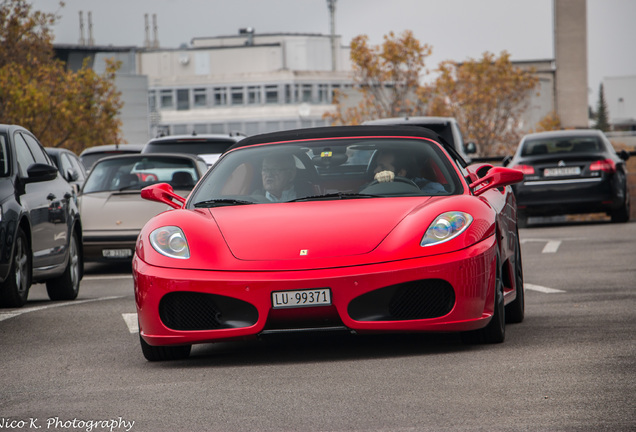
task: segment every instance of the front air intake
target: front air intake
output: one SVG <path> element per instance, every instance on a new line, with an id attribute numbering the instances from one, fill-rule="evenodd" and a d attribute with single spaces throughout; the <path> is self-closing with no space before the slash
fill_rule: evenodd
<path id="1" fill-rule="evenodd" d="M 173 292 L 164 296 L 159 305 L 159 312 L 160 318 L 164 325 L 170 329 L 183 331 L 192 330 L 211 330 L 246 327 L 256 324 L 258 318 L 257 309 L 252 305 L 241 300 L 225 296 L 193 292 Z"/>
<path id="2" fill-rule="evenodd" d="M 424 279 L 381 288 L 362 295 L 356 298 L 349 304 L 348 311 L 351 318 L 358 321 L 398 321 L 437 318 L 446 315 L 453 309 L 455 302 L 455 294 L 451 285 L 446 281 L 439 279 Z"/>

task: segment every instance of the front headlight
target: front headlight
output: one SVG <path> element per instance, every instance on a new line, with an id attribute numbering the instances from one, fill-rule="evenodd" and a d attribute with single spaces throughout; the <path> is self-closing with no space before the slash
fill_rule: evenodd
<path id="1" fill-rule="evenodd" d="M 428 228 L 421 241 L 420 245 L 424 247 L 442 243 L 452 239 L 462 233 L 473 221 L 473 217 L 468 213 L 457 211 L 452 212 L 447 212 L 438 216 Z"/>
<path id="2" fill-rule="evenodd" d="M 175 226 L 166 226 L 156 229 L 151 232 L 149 237 L 152 247 L 159 253 L 168 257 L 180 259 L 188 259 L 190 255 L 188 244 L 184 234 L 182 230 Z"/>

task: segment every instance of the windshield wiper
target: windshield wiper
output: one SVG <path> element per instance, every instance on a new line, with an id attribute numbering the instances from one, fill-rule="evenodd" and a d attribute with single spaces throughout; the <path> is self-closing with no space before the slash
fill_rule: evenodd
<path id="1" fill-rule="evenodd" d="M 194 204 L 194 208 L 207 208 L 223 206 L 244 205 L 250 204 L 254 204 L 254 202 L 234 199 L 212 199 L 198 202 Z"/>
<path id="2" fill-rule="evenodd" d="M 350 193 L 337 192 L 335 193 L 331 193 L 298 198 L 288 201 L 290 202 L 309 201 L 326 200 L 341 199 L 339 200 L 348 199 L 373 198 L 383 197 L 381 195 Z"/>

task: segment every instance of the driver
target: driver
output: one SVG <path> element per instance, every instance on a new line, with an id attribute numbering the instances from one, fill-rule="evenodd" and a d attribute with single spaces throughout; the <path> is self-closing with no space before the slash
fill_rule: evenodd
<path id="1" fill-rule="evenodd" d="M 381 183 L 394 181 L 396 176 L 406 178 L 412 181 L 419 187 L 422 192 L 433 194 L 446 192 L 445 188 L 439 183 L 431 181 L 425 178 L 416 176 L 417 166 L 414 159 L 409 157 L 402 152 L 398 152 L 390 150 L 379 150 L 376 161 L 377 165 L 374 171 L 374 180 Z"/>

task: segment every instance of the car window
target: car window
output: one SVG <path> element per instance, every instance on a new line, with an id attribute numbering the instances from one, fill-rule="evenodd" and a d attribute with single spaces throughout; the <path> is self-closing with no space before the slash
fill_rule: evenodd
<path id="1" fill-rule="evenodd" d="M 561 153 L 580 154 L 600 152 L 605 150 L 603 142 L 598 138 L 593 136 L 579 137 L 562 137 L 552 138 L 530 139 L 526 140 L 523 145 L 521 155 L 524 156 L 530 156 L 545 155 Z"/>
<path id="2" fill-rule="evenodd" d="M 187 159 L 163 157 L 141 157 L 105 159 L 93 166 L 82 191 L 84 194 L 96 192 L 111 191 L 138 190 L 152 184 L 164 182 L 170 183 L 176 189 L 192 189 L 199 177 L 194 161 Z"/>
<path id="3" fill-rule="evenodd" d="M 9 175 L 9 163 L 8 144 L 7 140 L 6 135 L 0 133 L 0 177 L 4 177 Z"/>
<path id="4" fill-rule="evenodd" d="M 30 135 L 26 133 L 21 133 L 27 144 L 36 162 L 36 163 L 40 163 L 55 166 L 55 165 L 46 153 L 44 149 L 37 140 Z"/>
<path id="5" fill-rule="evenodd" d="M 27 171 L 28 167 L 36 162 L 34 156 L 29 148 L 27 143 L 23 137 L 21 133 L 14 133 L 14 141 L 18 165 L 18 168 L 20 177 L 27 177 Z"/>
<path id="6" fill-rule="evenodd" d="M 68 158 L 71 168 L 72 169 L 76 172 L 78 177 L 76 181 L 82 182 L 84 181 L 86 176 L 84 167 L 82 165 L 77 157 L 69 156 Z"/>
<path id="7" fill-rule="evenodd" d="M 208 173 L 193 192 L 188 205 L 193 205 L 198 202 L 221 200 L 236 200 L 258 203 L 272 202 L 271 189 L 276 182 L 272 177 L 278 176 L 285 187 L 279 187 L 277 196 L 283 201 L 299 200 L 312 197 L 319 199 L 333 197 L 371 195 L 384 197 L 448 195 L 463 192 L 456 169 L 438 145 L 430 141 L 410 138 L 351 138 L 302 141 L 295 143 L 238 148 L 224 155 Z M 383 171 L 393 171 L 395 181 L 385 182 L 376 180 L 376 174 Z M 393 165 L 386 163 L 390 157 Z"/>

